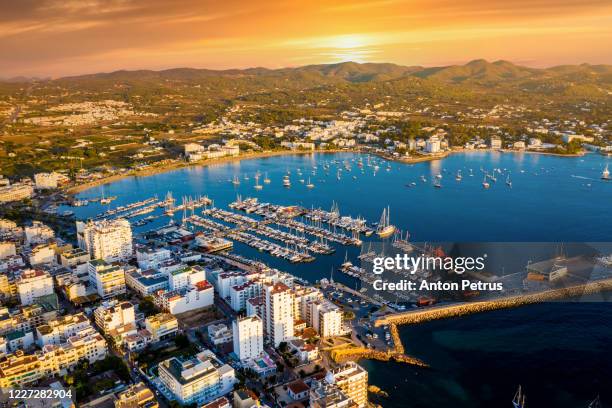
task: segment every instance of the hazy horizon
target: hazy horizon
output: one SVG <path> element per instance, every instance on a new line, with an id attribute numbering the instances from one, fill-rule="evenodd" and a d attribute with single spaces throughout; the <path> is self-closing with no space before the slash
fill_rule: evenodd
<path id="1" fill-rule="evenodd" d="M 264 67 L 272 69 L 344 62 L 387 62 L 405 66 L 443 66 L 463 64 L 474 59 L 507 60 L 518 65 L 539 68 L 562 65 L 597 64 L 612 64 L 609 46 L 612 41 L 612 3 L 605 0 L 513 0 L 504 1 L 464 0 L 459 3 L 451 0 L 339 0 L 334 3 L 298 0 L 281 2 L 256 0 L 248 3 L 230 0 L 221 3 L 211 0 L 51 0 L 26 0 L 0 4 L 0 53 L 3 57 L 0 77 L 56 77 L 139 69 L 161 70 L 182 67 L 219 70 Z"/>

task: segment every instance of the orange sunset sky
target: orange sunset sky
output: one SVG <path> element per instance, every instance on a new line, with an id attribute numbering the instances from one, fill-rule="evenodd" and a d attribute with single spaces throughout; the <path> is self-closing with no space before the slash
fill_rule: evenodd
<path id="1" fill-rule="evenodd" d="M 300 1 L 218 0 L 0 0 L 0 77 L 25 76 L 61 76 L 124 69 L 162 69 L 176 67 L 190 67 L 219 69 L 261 66 L 272 68 L 344 61 L 377 62 L 431 66 L 463 63 L 480 57 L 490 60 L 505 59 L 523 65 L 538 67 L 578 63 L 612 64 L 612 1 L 608 0 L 370 0 Z"/>

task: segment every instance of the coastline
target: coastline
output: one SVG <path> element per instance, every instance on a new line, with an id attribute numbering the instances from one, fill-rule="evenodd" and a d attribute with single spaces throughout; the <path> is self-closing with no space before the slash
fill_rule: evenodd
<path id="1" fill-rule="evenodd" d="M 332 149 L 334 150 L 310 151 L 292 150 L 267 151 L 255 153 L 242 154 L 237 156 L 230 156 L 213 159 L 208 159 L 196 162 L 180 162 L 162 166 L 133 171 L 126 173 L 113 175 L 89 182 L 73 186 L 66 189 L 67 194 L 77 194 L 98 186 L 114 182 L 131 177 L 145 177 L 190 167 L 204 167 L 212 165 L 223 164 L 236 161 L 249 160 L 288 155 L 325 154 L 358 152 L 361 150 L 352 150 Z"/>
<path id="2" fill-rule="evenodd" d="M 297 150 L 290 150 L 268 151 L 211 159 L 195 162 L 180 162 L 149 168 L 142 170 L 135 170 L 122 174 L 117 174 L 67 188 L 65 191 L 69 194 L 73 195 L 83 192 L 92 188 L 111 183 L 130 177 L 144 177 L 190 167 L 207 166 L 245 160 L 249 160 L 288 155 L 323 154 L 346 153 L 359 153 L 365 151 L 361 149 L 332 149 L 330 150 L 311 150 L 307 151 Z M 386 160 L 407 164 L 413 164 L 431 161 L 442 160 L 453 154 L 475 152 L 496 152 L 518 154 L 524 153 L 572 158 L 583 157 L 587 152 L 575 154 L 563 154 L 537 151 L 502 149 L 486 149 L 470 150 L 462 148 L 457 148 L 435 155 L 412 157 L 396 157 L 374 152 L 368 152 Z"/>

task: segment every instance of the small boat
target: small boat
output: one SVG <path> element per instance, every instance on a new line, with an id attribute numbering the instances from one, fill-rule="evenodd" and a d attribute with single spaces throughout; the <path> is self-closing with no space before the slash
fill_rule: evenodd
<path id="1" fill-rule="evenodd" d="M 425 176 L 423 175 L 422 174 L 420 178 L 422 182 L 426 182 L 427 180 Z"/>
<path id="2" fill-rule="evenodd" d="M 239 180 L 238 176 L 234 176 L 232 182 L 232 184 L 237 185 L 239 185 L 240 184 L 240 180 Z"/>
<path id="3" fill-rule="evenodd" d="M 306 185 L 307 188 L 311 189 L 315 187 L 315 186 L 311 181 L 309 176 L 308 181 L 308 183 Z"/>
<path id="4" fill-rule="evenodd" d="M 608 167 L 607 163 L 606 166 L 602 173 L 601 179 L 608 181 L 611 180 L 610 176 L 610 172 L 608 168 Z"/>
<path id="5" fill-rule="evenodd" d="M 436 188 L 442 188 L 441 182 L 438 180 L 440 179 L 436 180 L 435 180 L 433 185 L 435 189 Z"/>
<path id="6" fill-rule="evenodd" d="M 457 181 L 461 181 L 462 179 L 461 169 L 460 171 L 459 169 L 456 175 L 456 179 Z"/>
<path id="7" fill-rule="evenodd" d="M 291 183 L 288 175 L 285 175 L 283 178 L 283 186 L 288 188 L 289 187 L 291 186 Z"/>
<path id="8" fill-rule="evenodd" d="M 442 179 L 442 174 L 438 173 L 435 177 L 438 179 Z"/>
<path id="9" fill-rule="evenodd" d="M 259 174 L 256 174 L 255 177 L 256 182 L 254 188 L 257 190 L 262 190 L 263 188 L 264 187 L 260 184 L 259 183 Z"/>
<path id="10" fill-rule="evenodd" d="M 516 408 L 524 408 L 526 407 L 525 402 L 525 395 L 522 391 L 522 389 L 520 385 L 519 385 L 518 389 L 512 401 L 513 407 Z"/>
<path id="11" fill-rule="evenodd" d="M 268 184 L 271 183 L 270 177 L 269 179 L 267 174 L 266 172 L 264 179 L 263 180 L 264 184 Z"/>
<path id="12" fill-rule="evenodd" d="M 487 180 L 487 175 L 485 175 L 484 179 L 482 184 L 485 189 L 488 189 L 490 186 L 489 182 Z"/>
<path id="13" fill-rule="evenodd" d="M 512 187 L 512 181 L 510 180 L 510 176 L 509 173 L 506 179 L 506 185 L 510 187 Z"/>

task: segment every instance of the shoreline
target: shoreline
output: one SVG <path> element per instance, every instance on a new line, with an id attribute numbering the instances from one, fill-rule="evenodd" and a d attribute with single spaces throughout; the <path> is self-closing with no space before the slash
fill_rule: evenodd
<path id="1" fill-rule="evenodd" d="M 462 148 L 460 149 L 454 149 L 438 154 L 429 156 L 407 157 L 394 157 L 383 154 L 360 149 L 347 149 L 315 150 L 303 151 L 299 150 L 293 151 L 289 150 L 269 151 L 219 158 L 201 161 L 191 163 L 187 162 L 181 162 L 140 170 L 135 170 L 122 174 L 117 174 L 67 188 L 66 193 L 72 195 L 80 193 L 99 186 L 115 182 L 130 177 L 146 177 L 171 171 L 192 167 L 205 167 L 218 164 L 223 164 L 236 161 L 249 160 L 280 156 L 315 154 L 356 153 L 369 153 L 389 161 L 397 162 L 407 164 L 413 164 L 438 160 L 442 160 L 454 154 L 476 152 L 494 152 L 518 154 L 524 153 L 573 158 L 582 157 L 589 152 L 584 152 L 576 154 L 564 154 L 525 150 L 521 151 L 506 149 L 479 149 L 470 150 Z"/>
<path id="2" fill-rule="evenodd" d="M 277 151 L 268 151 L 257 153 L 253 153 L 236 156 L 231 156 L 195 162 L 181 162 L 163 166 L 128 172 L 128 173 L 113 175 L 89 182 L 70 187 L 65 190 L 68 194 L 77 194 L 98 186 L 114 182 L 131 177 L 146 177 L 167 172 L 193 167 L 206 167 L 212 165 L 223 164 L 236 161 L 249 160 L 280 156 L 315 154 L 354 153 L 359 152 L 359 150 L 352 150 L 332 149 L 334 150 L 310 151 L 302 151 L 298 150 L 294 151 L 287 150 Z"/>

